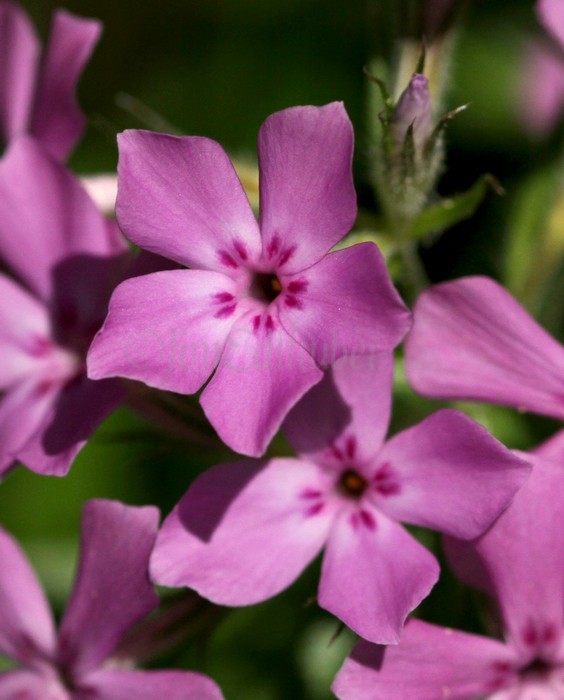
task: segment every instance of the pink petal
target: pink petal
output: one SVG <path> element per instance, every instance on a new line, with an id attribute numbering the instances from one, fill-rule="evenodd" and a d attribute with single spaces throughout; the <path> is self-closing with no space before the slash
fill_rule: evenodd
<path id="1" fill-rule="evenodd" d="M 406 351 L 406 373 L 415 390 L 426 395 L 444 398 L 466 398 L 508 405 L 564 419 L 564 348 L 548 335 L 508 293 L 494 281 L 484 277 L 470 277 L 432 287 L 421 295 L 415 307 L 414 326 L 407 340 Z"/>
<path id="2" fill-rule="evenodd" d="M 446 408 L 433 414 L 417 425 L 394 436 L 384 447 L 378 457 L 378 464 L 388 465 L 400 485 L 397 492 L 386 496 L 379 507 L 394 519 L 428 527 L 465 539 L 475 538 L 483 533 L 509 504 L 530 473 L 530 463 L 510 452 L 483 428 L 463 414 Z"/>
<path id="3" fill-rule="evenodd" d="M 288 272 L 300 271 L 316 262 L 351 229 L 356 217 L 356 198 L 352 177 L 353 133 L 352 126 L 342 103 L 335 102 L 321 107 L 294 107 L 271 115 L 261 127 L 258 144 L 260 170 L 261 226 L 265 253 L 278 244 L 293 252 L 284 268 Z"/>
<path id="4" fill-rule="evenodd" d="M 560 430 L 548 440 L 535 448 L 533 453 L 543 458 L 559 462 L 564 464 L 564 430 Z"/>
<path id="5" fill-rule="evenodd" d="M 0 273 L 0 352 L 2 359 L 0 366 L 0 390 L 5 390 L 15 382 L 32 374 L 40 362 L 43 350 L 50 344 L 50 321 L 47 309 L 32 296 L 8 277 Z"/>
<path id="6" fill-rule="evenodd" d="M 74 700 L 68 691 L 64 689 L 54 674 L 48 673 L 19 670 L 0 673 L 0 697 L 4 700 Z"/>
<path id="7" fill-rule="evenodd" d="M 118 170 L 119 184 L 116 208 L 119 223 L 128 238 L 141 247 L 191 267 L 208 269 L 234 274 L 247 257 L 256 260 L 260 255 L 261 244 L 258 226 L 242 186 L 228 157 L 219 144 L 209 139 L 200 137 L 179 137 L 134 130 L 129 130 L 117 136 L 120 155 Z"/>
<path id="8" fill-rule="evenodd" d="M 512 504 L 487 533 L 471 544 L 450 539 L 446 541 L 450 561 L 459 575 L 471 584 L 487 575 L 485 583 L 496 598 L 502 610 L 506 632 L 515 648 L 519 649 L 525 663 L 540 651 L 554 651 L 560 641 L 564 619 L 564 510 L 561 503 L 564 484 L 563 464 L 532 456 L 534 468 L 529 479 L 517 494 Z M 470 565 L 477 559 L 481 568 L 476 571 Z"/>
<path id="9" fill-rule="evenodd" d="M 149 556 L 155 540 L 159 517 L 158 510 L 152 506 L 142 507 L 126 506 L 116 501 L 90 500 L 83 509 L 80 561 L 75 585 L 60 627 L 59 643 L 61 664 L 72 667 L 75 675 L 96 666 L 109 655 L 129 627 L 142 618 L 157 606 L 158 600 L 148 579 L 147 570 Z"/>
<path id="10" fill-rule="evenodd" d="M 177 507 L 165 521 L 159 533 L 151 561 L 151 574 L 154 581 L 167 586 L 189 586 L 214 602 L 231 606 L 249 605 L 272 597 L 290 585 L 321 550 L 327 536 L 331 518 L 330 506 L 324 500 L 325 483 L 321 469 L 309 462 L 287 459 L 277 459 L 267 462 L 240 462 L 214 467 L 196 479 Z"/>
<path id="11" fill-rule="evenodd" d="M 28 128 L 35 86 L 40 47 L 36 34 L 25 12 L 14 2 L 1 2 L 0 7 L 0 146 L 5 145 Z"/>
<path id="12" fill-rule="evenodd" d="M 34 436 L 56 400 L 59 392 L 59 386 L 45 383 L 40 376 L 32 376 L 29 380 L 20 383 L 2 396 L 0 400 L 0 475 L 9 470 L 18 458 L 20 452 Z"/>
<path id="13" fill-rule="evenodd" d="M 539 19 L 545 27 L 559 42 L 564 49 L 564 3 L 560 0 L 537 0 L 536 7 L 536 11 Z"/>
<path id="14" fill-rule="evenodd" d="M 25 666 L 38 665 L 47 658 L 53 658 L 55 651 L 55 631 L 52 616 L 42 589 L 33 570 L 15 540 L 6 532 L 0 529 L 0 606 L 0 652 Z"/>
<path id="15" fill-rule="evenodd" d="M 288 415 L 283 425 L 283 429 L 295 450 L 300 454 L 315 455 L 322 460 L 329 446 L 345 445 L 345 455 L 349 450 L 356 461 L 367 462 L 379 451 L 387 432 L 391 405 L 394 360 L 392 352 L 384 352 L 370 355 L 345 357 L 337 360 L 333 366 L 325 372 L 324 378 L 307 393 Z"/>
<path id="16" fill-rule="evenodd" d="M 116 376 L 122 376 L 142 381 L 151 386 L 187 394 L 196 392 L 211 374 L 219 359 L 232 326 L 241 312 L 235 300 L 236 289 L 234 282 L 224 274 L 198 270 L 168 270 L 126 280 L 116 289 L 112 297 L 106 322 L 92 343 L 87 359 L 89 375 L 92 379 Z"/>
<path id="17" fill-rule="evenodd" d="M 315 359 L 321 366 L 328 366 L 344 355 L 365 354 L 392 349 L 399 343 L 409 326 L 410 315 L 392 284 L 383 259 L 376 246 L 371 243 L 362 243 L 330 254 L 303 274 L 307 287 L 298 305 L 281 304 L 280 319 L 286 329 Z"/>
<path id="18" fill-rule="evenodd" d="M 555 127 L 564 114 L 564 57 L 551 47 L 539 42 L 530 42 L 526 48 L 524 55 L 523 65 L 520 72 L 520 85 L 519 104 L 523 125 L 531 135 L 538 137 L 542 137 L 550 133 Z"/>
<path id="19" fill-rule="evenodd" d="M 118 244 L 111 234 L 115 232 L 77 181 L 66 168 L 52 159 L 30 138 L 20 137 L 9 149 L 0 163 L 0 207 L 3 213 L 0 219 L 0 256 L 10 267 L 40 298 L 49 301 L 53 293 L 54 268 L 72 255 L 108 256 L 117 253 Z"/>
<path id="20" fill-rule="evenodd" d="M 120 382 L 113 380 L 94 382 L 83 376 L 73 381 L 63 388 L 56 400 L 51 406 L 35 433 L 30 439 L 18 452 L 18 459 L 30 469 L 40 474 L 62 476 L 66 475 L 76 456 L 102 422 L 124 399 L 125 392 Z"/>
<path id="21" fill-rule="evenodd" d="M 155 700 L 159 699 L 174 700 L 223 700 L 223 696 L 219 688 L 210 678 L 198 673 L 182 671 L 139 671 L 117 670 L 101 670 L 88 675 L 81 683 L 89 698 L 96 700 Z"/>
<path id="22" fill-rule="evenodd" d="M 92 52 L 101 32 L 101 24 L 95 20 L 80 18 L 59 9 L 54 15 L 48 44 L 45 51 L 39 76 L 33 116 L 30 133 L 44 145 L 53 157 L 63 160 L 74 146 L 82 133 L 85 120 L 76 102 L 75 87 L 81 73 Z"/>
<path id="23" fill-rule="evenodd" d="M 235 324 L 228 338 L 218 367 L 212 379 L 201 396 L 201 404 L 208 418 L 223 441 L 235 451 L 252 456 L 261 456 L 289 411 L 306 392 L 322 378 L 322 372 L 308 353 L 269 315 L 261 317 L 250 312 Z"/>
<path id="24" fill-rule="evenodd" d="M 380 644 L 396 644 L 399 640 L 403 624 L 407 616 L 428 594 L 438 579 L 439 567 L 435 557 L 412 537 L 405 529 L 382 514 L 364 509 L 361 514 L 354 512 L 343 512 L 332 528 L 324 556 L 319 591 L 319 605 L 335 615 L 365 639 Z"/>
<path id="25" fill-rule="evenodd" d="M 332 690 L 340 700 L 437 700 L 444 698 L 455 700 L 472 700 L 478 697 L 492 697 L 491 693 L 507 682 L 511 684 L 513 674 L 508 670 L 516 661 L 510 649 L 499 642 L 487 638 L 429 624 L 413 619 L 407 623 L 398 646 L 381 647 L 364 641 L 358 642 L 336 677 Z"/>

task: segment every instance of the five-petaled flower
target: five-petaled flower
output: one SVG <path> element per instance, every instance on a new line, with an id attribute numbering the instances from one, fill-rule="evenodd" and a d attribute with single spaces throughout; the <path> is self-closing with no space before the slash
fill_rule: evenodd
<path id="1" fill-rule="evenodd" d="M 360 641 L 339 673 L 332 689 L 341 700 L 440 700 L 447 698 L 462 700 L 560 700 L 564 695 L 564 510 L 561 503 L 564 486 L 564 435 L 560 434 L 527 457 L 533 461 L 533 473 L 507 510 L 485 535 L 471 543 L 448 538 L 446 544 L 448 559 L 464 581 L 489 593 L 498 604 L 505 641 L 435 626 L 416 619 L 408 621 L 399 646 L 386 648 Z"/>
<path id="2" fill-rule="evenodd" d="M 318 602 L 365 638 L 382 643 L 397 643 L 406 615 L 429 593 L 439 574 L 434 556 L 403 528 L 399 521 L 428 527 L 463 538 L 476 538 L 499 516 L 529 473 L 528 464 L 508 451 L 482 428 L 458 411 L 439 411 L 420 423 L 384 442 L 390 412 L 393 359 L 390 352 L 377 355 L 339 359 L 321 382 L 309 392 L 288 416 L 284 428 L 301 458 L 238 462 L 215 467 L 199 476 L 164 523 L 157 540 L 150 567 L 154 581 L 169 586 L 189 586 L 216 603 L 243 606 L 264 600 L 286 588 L 325 546 Z"/>
<path id="3" fill-rule="evenodd" d="M 196 393 L 215 370 L 201 397 L 203 409 L 222 439 L 235 450 L 254 456 L 261 455 L 291 407 L 322 377 L 322 368 L 344 355 L 393 349 L 407 330 L 409 314 L 388 277 L 384 261 L 374 244 L 366 243 L 326 254 L 351 229 L 357 211 L 351 171 L 353 131 L 342 104 L 334 103 L 322 107 L 295 107 L 270 116 L 260 130 L 259 142 L 261 209 L 258 223 L 228 157 L 216 142 L 200 137 L 176 137 L 139 131 L 128 131 L 120 136 L 119 188 L 117 206 L 118 221 L 125 234 L 138 246 L 168 257 L 190 268 L 159 273 L 125 282 L 113 294 L 107 320 L 94 341 L 88 359 L 89 377 L 126 376 L 156 387 L 184 393 Z"/>
<path id="4" fill-rule="evenodd" d="M 20 668 L 0 673 L 0 698 L 7 700 L 118 700 L 125 698 L 140 700 L 221 700 L 223 694 L 211 679 L 196 673 L 180 671 L 139 671 L 112 660 L 112 654 L 130 628 L 157 607 L 158 599 L 147 577 L 147 564 L 158 526 L 158 510 L 152 506 L 132 507 L 114 501 L 94 500 L 84 505 L 80 559 L 74 589 L 57 633 L 43 593 L 33 571 L 13 538 L 0 528 L 0 652 L 15 661 Z"/>

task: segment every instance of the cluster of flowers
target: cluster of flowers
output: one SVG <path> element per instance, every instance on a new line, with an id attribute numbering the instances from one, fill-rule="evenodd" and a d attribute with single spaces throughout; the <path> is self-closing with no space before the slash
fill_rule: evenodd
<path id="1" fill-rule="evenodd" d="M 0 3 L 0 137 L 7 148 L 0 162 L 0 475 L 20 462 L 38 474 L 63 476 L 98 425 L 125 399 L 131 380 L 184 395 L 201 391 L 200 403 L 211 424 L 228 447 L 252 459 L 224 464 L 201 473 L 158 531 L 158 510 L 95 500 L 85 504 L 80 564 L 73 594 L 57 634 L 37 580 L 13 538 L 0 530 L 0 651 L 22 667 L 0 674 L 0 699 L 222 698 L 214 681 L 188 671 L 137 671 L 121 645 L 128 630 L 158 605 L 152 584 L 191 588 L 215 603 L 237 607 L 263 601 L 289 586 L 325 547 L 317 602 L 362 637 L 337 677 L 333 689 L 340 699 L 421 699 L 496 697 L 562 698 L 564 693 L 564 530 L 558 496 L 563 483 L 564 436 L 560 434 L 531 454 L 512 453 L 464 414 L 446 408 L 386 441 L 392 398 L 393 351 L 413 325 L 405 346 L 408 376 L 415 390 L 432 397 L 478 399 L 564 418 L 564 348 L 542 330 L 507 292 L 489 278 L 468 278 L 430 288 L 418 300 L 412 317 L 390 280 L 384 260 L 372 242 L 331 251 L 355 223 L 356 201 L 352 178 L 353 131 L 342 104 L 296 107 L 269 116 L 259 132 L 260 216 L 256 218 L 228 156 L 213 140 L 128 130 L 119 137 L 117 222 L 104 216 L 63 162 L 84 128 L 74 97 L 75 82 L 99 35 L 99 23 L 58 12 L 42 59 L 30 21 L 16 4 Z M 402 523 L 444 532 L 449 561 L 463 579 L 492 593 L 501 613 L 506 643 L 405 620 L 438 581 L 439 564 Z M 391 124 L 402 137 L 431 138 L 425 78 L 416 75 L 396 108 Z M 298 457 L 261 459 L 277 430 L 283 430 Z M 562 4 L 544 2 L 562 27 Z M 135 257 L 123 236 L 144 251 Z"/>

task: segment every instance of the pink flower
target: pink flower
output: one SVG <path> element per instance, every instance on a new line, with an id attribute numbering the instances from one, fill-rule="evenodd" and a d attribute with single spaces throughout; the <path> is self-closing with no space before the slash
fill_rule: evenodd
<path id="1" fill-rule="evenodd" d="M 20 134 L 26 133 L 38 140 L 49 153 L 58 160 L 63 160 L 74 147 L 84 128 L 84 118 L 76 104 L 75 91 L 76 82 L 99 37 L 101 26 L 98 21 L 76 17 L 62 10 L 54 13 L 49 42 L 42 56 L 37 36 L 25 12 L 14 1 L 2 0 L 0 4 L 0 147 L 7 145 Z"/>
<path id="2" fill-rule="evenodd" d="M 291 412 L 284 426 L 300 458 L 231 463 L 216 467 L 199 476 L 162 526 L 150 564 L 154 581 L 167 586 L 190 586 L 217 604 L 248 605 L 264 600 L 288 587 L 325 546 L 318 600 L 320 604 L 365 638 L 382 643 L 397 643 L 406 616 L 429 593 L 440 572 L 435 557 L 401 526 L 400 521 L 431 528 L 463 538 L 477 537 L 498 517 L 528 474 L 529 467 L 463 414 L 451 410 L 440 411 L 384 443 L 390 410 L 393 358 L 389 352 L 371 357 L 342 358 Z"/>
<path id="3" fill-rule="evenodd" d="M 124 282 L 113 295 L 106 323 L 94 341 L 88 359 L 90 378 L 124 376 L 179 393 L 195 393 L 213 375 L 200 397 L 203 409 L 222 439 L 236 451 L 255 456 L 261 455 L 291 407 L 322 377 L 322 368 L 343 355 L 394 348 L 408 328 L 409 314 L 392 285 L 378 249 L 370 242 L 326 254 L 352 226 L 357 211 L 351 173 L 353 131 L 342 104 L 335 103 L 322 107 L 296 107 L 272 115 L 261 128 L 259 139 L 261 203 L 260 224 L 256 220 L 229 159 L 218 144 L 206 138 L 168 136 L 139 131 L 128 131 L 120 136 L 118 219 L 124 232 L 138 246 L 169 257 L 190 268 L 160 273 Z"/>
<path id="4" fill-rule="evenodd" d="M 221 700 L 222 694 L 213 681 L 199 674 L 180 671 L 141 671 L 119 666 L 112 659 L 112 652 L 132 626 L 157 607 L 158 599 L 147 578 L 147 564 L 158 526 L 158 510 L 153 507 L 130 507 L 114 501 L 94 500 L 84 505 L 80 559 L 73 591 L 57 633 L 46 599 L 33 571 L 15 541 L 4 531 L 0 531 L 0 652 L 15 661 L 19 668 L 0 673 L 0 698 L 7 700 L 85 700 L 116 700 L 120 698 L 186 700 Z"/>
<path id="5" fill-rule="evenodd" d="M 130 256 L 115 223 L 103 217 L 76 180 L 61 164 L 50 158 L 33 139 L 24 136 L 15 140 L 0 163 L 0 259 L 6 274 L 0 273 L 0 353 L 2 357 L 0 372 L 0 474 L 5 473 L 18 459 L 38 473 L 62 475 L 67 472 L 74 457 L 97 427 L 122 399 L 123 391 L 118 381 L 91 382 L 85 374 L 85 355 L 92 337 L 103 321 L 112 289 L 130 268 Z"/>
<path id="6" fill-rule="evenodd" d="M 414 326 L 406 342 L 406 371 L 410 382 L 416 391 L 428 396 L 440 398 L 462 398 L 506 405 L 564 419 L 564 347 L 542 329 L 505 289 L 492 280 L 484 277 L 470 277 L 434 286 L 422 293 L 414 308 Z"/>
<path id="7" fill-rule="evenodd" d="M 564 695 L 564 510 L 561 503 L 564 484 L 564 440 L 561 434 L 527 457 L 532 459 L 534 467 L 531 475 L 510 506 L 487 533 L 473 543 L 447 539 L 447 554 L 456 571 L 467 582 L 488 592 L 497 602 L 504 634 L 504 641 L 439 627 L 416 620 L 408 621 L 399 646 L 386 648 L 363 642 L 358 643 L 336 678 L 333 689 L 340 700 L 440 700 L 447 697 L 459 700 L 486 698 L 493 700 L 560 700 Z"/>

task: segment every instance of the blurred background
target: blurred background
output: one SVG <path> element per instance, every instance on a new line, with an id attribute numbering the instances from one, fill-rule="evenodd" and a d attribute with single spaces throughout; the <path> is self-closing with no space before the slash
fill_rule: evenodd
<path id="1" fill-rule="evenodd" d="M 220 141 L 230 154 L 253 166 L 258 127 L 271 112 L 295 105 L 344 101 L 356 131 L 355 179 L 361 207 L 377 215 L 378 209 L 369 181 L 370 125 L 366 109 L 372 86 L 362 68 L 376 59 L 384 67 L 397 38 L 383 11 L 384 0 L 338 2 L 322 0 L 167 0 L 143 3 L 136 0 L 67 0 L 65 8 L 77 14 L 100 18 L 105 29 L 79 87 L 79 100 L 90 124 L 69 165 L 80 174 L 114 171 L 117 161 L 116 134 L 126 128 L 142 128 L 175 133 L 207 136 Z M 437 188 L 445 196 L 467 189 L 482 173 L 492 173 L 504 187 L 504 197 L 489 193 L 474 217 L 423 243 L 420 252 L 433 282 L 471 273 L 489 274 L 507 284 L 547 327 L 562 340 L 562 262 L 564 206 L 554 195 L 561 133 L 531 135 L 522 119 L 522 82 L 528 42 L 539 33 L 531 0 L 471 1 L 458 31 L 445 101 L 446 110 L 470 104 L 447 130 L 447 166 Z M 0 486 L 0 524 L 21 539 L 57 610 L 61 610 L 72 582 L 82 504 L 91 497 L 117 498 L 131 504 L 154 503 L 166 514 L 202 469 L 228 457 L 227 451 L 198 448 L 166 436 L 124 408 L 108 421 L 84 450 L 65 479 L 39 477 L 19 467 Z M 322 700 L 330 697 L 329 685 L 351 643 L 352 635 L 314 604 L 318 570 L 316 564 L 293 587 L 272 601 L 247 609 L 225 612 L 210 625 L 191 619 L 198 636 L 156 663 L 203 670 L 220 683 L 228 700 Z M 556 424 L 501 409 L 468 407 L 469 411 L 512 447 L 527 448 L 550 433 Z M 426 618 L 470 629 L 481 629 L 471 597 L 446 574 L 424 608 Z M 415 396 L 398 375 L 395 427 L 413 424 L 438 405 Z M 60 5 L 49 0 L 28 0 L 22 4 L 32 16 L 42 37 L 47 35 L 51 12 Z M 538 256 L 532 239 L 556 227 L 556 254 Z M 287 449 L 280 440 L 270 449 L 273 454 Z M 434 537 L 421 535 L 430 546 L 438 547 Z"/>

